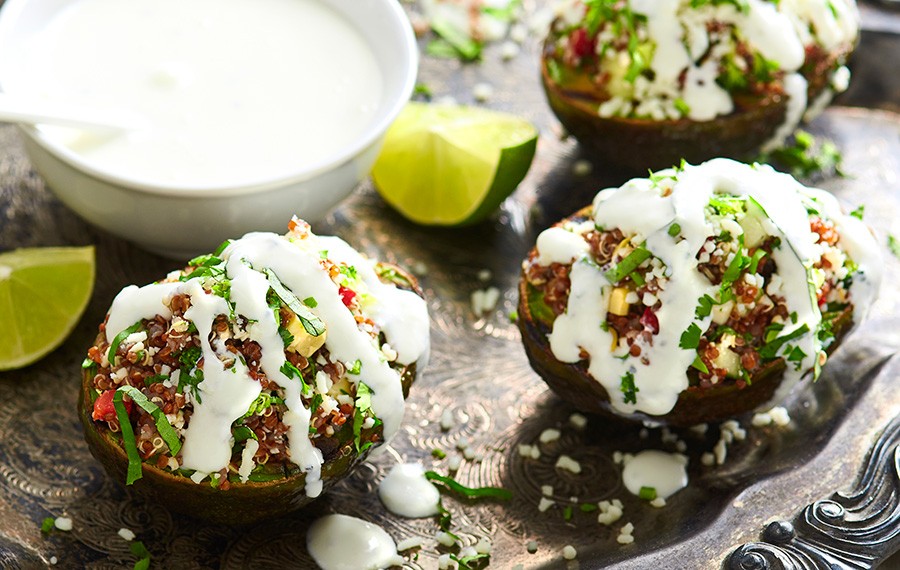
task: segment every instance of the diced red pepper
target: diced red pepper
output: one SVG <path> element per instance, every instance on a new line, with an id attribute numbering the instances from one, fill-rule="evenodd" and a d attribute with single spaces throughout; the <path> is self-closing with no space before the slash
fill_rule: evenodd
<path id="1" fill-rule="evenodd" d="M 101 394 L 94 403 L 92 418 L 96 421 L 108 421 L 115 417 L 116 414 L 113 400 L 116 390 L 109 389 Z M 130 400 L 124 400 L 125 410 L 130 414 L 134 403 Z"/>
<path id="2" fill-rule="evenodd" d="M 595 53 L 596 47 L 596 39 L 589 36 L 588 31 L 584 28 L 578 28 L 572 32 L 569 38 L 571 50 L 574 55 L 579 58 Z"/>
<path id="3" fill-rule="evenodd" d="M 653 334 L 657 334 L 659 331 L 659 324 L 658 319 L 655 314 L 650 307 L 646 307 L 639 321 L 644 327 L 650 330 Z"/>
<path id="4" fill-rule="evenodd" d="M 339 294 L 343 303 L 349 308 L 358 294 L 356 292 L 344 286 L 339 286 Z"/>

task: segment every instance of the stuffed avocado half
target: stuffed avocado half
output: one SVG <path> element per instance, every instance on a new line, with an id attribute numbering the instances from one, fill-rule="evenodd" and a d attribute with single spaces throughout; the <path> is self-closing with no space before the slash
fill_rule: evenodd
<path id="1" fill-rule="evenodd" d="M 551 107 L 568 131 L 583 143 L 596 148 L 604 161 L 634 169 L 663 168 L 684 158 L 694 163 L 720 156 L 746 159 L 779 146 L 796 128 L 800 121 L 821 111 L 835 94 L 848 86 L 849 72 L 845 64 L 859 37 L 859 16 L 854 0 L 569 0 L 562 2 L 544 45 L 541 77 Z"/>
<path id="2" fill-rule="evenodd" d="M 400 427 L 406 394 L 429 355 L 429 322 L 426 306 L 414 278 L 395 266 L 368 260 L 337 237 L 315 236 L 305 222 L 294 218 L 287 234 L 253 233 L 224 244 L 218 252 L 191 260 L 186 268 L 145 287 L 128 286 L 115 299 L 85 362 L 80 414 L 91 451 L 116 478 L 175 510 L 214 521 L 240 523 L 287 512 L 305 505 L 346 474 L 375 446 L 390 438 Z"/>
<path id="3" fill-rule="evenodd" d="M 833 195 L 803 185 L 769 167 L 716 158 L 700 165 L 664 170 L 599 193 L 592 205 L 539 234 L 536 246 L 523 263 L 518 320 L 527 354 L 534 368 L 556 392 L 582 409 L 683 425 L 722 420 L 781 400 L 803 377 L 817 378 L 827 356 L 853 324 L 864 318 L 882 280 L 880 251 L 872 234 L 857 216 L 843 214 Z"/>

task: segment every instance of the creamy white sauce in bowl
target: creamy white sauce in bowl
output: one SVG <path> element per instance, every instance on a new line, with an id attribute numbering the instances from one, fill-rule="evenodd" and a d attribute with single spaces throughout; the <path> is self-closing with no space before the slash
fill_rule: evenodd
<path id="1" fill-rule="evenodd" d="M 147 117 L 148 127 L 121 134 L 102 135 L 41 127 L 24 127 L 26 149 L 37 171 L 68 206 L 92 223 L 153 250 L 184 258 L 212 249 L 225 238 L 255 230 L 278 231 L 289 220 L 289 211 L 315 222 L 348 194 L 372 167 L 384 132 L 409 98 L 415 83 L 418 53 L 410 23 L 402 8 L 392 0 L 262 0 L 108 1 L 9 0 L 0 11 L 0 89 L 26 98 L 57 97 L 91 106 L 129 109 Z"/>

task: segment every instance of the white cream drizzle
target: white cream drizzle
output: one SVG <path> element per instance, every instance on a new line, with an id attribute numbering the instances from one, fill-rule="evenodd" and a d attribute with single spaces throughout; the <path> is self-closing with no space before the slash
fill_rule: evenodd
<path id="1" fill-rule="evenodd" d="M 555 358 L 570 364 L 581 360 L 585 351 L 589 356 L 589 374 L 609 392 L 613 408 L 623 413 L 641 412 L 660 416 L 672 410 L 680 392 L 688 386 L 686 371 L 696 357 L 696 350 L 679 348 L 680 335 L 694 322 L 705 332 L 713 317 L 695 318 L 696 302 L 704 295 L 716 296 L 717 289 L 698 270 L 697 252 L 714 232 L 704 210 L 714 193 L 753 197 L 768 214 L 762 225 L 767 234 L 780 237 L 783 245 L 773 252 L 788 312 L 797 312 L 797 323 L 787 323 L 781 334 L 787 334 L 805 325 L 812 331 L 794 341 L 806 354 L 799 371 L 789 366 L 781 385 L 787 391 L 812 367 L 820 347 L 815 332 L 821 321 L 820 310 L 809 292 L 807 268 L 821 255 L 815 243 L 817 236 L 810 231 L 807 212 L 802 199 L 814 199 L 841 234 L 841 245 L 860 268 L 851 288 L 855 322 L 861 322 L 874 298 L 882 276 L 879 249 L 870 231 L 857 219 L 842 214 L 836 200 L 822 190 L 804 188 L 797 181 L 766 166 L 750 166 L 726 159 L 715 159 L 698 166 L 687 165 L 682 172 L 663 171 L 677 177 L 667 197 L 647 179 L 633 179 L 620 188 L 601 191 L 593 201 L 594 223 L 603 228 L 619 228 L 625 235 L 645 236 L 645 248 L 666 265 L 664 287 L 657 295 L 662 307 L 656 312 L 660 331 L 650 346 L 642 345 L 642 355 L 650 359 L 646 366 L 634 358 L 622 358 L 610 349 L 613 335 L 598 325 L 606 320 L 611 284 L 585 251 L 556 228 L 547 229 L 538 239 L 538 260 L 544 246 L 558 259 L 575 259 L 570 275 L 571 287 L 567 308 L 555 321 L 548 341 Z M 638 389 L 636 403 L 624 403 L 620 379 L 630 372 Z M 681 240 L 673 238 L 667 231 L 673 223 L 679 224 Z"/>
<path id="2" fill-rule="evenodd" d="M 372 390 L 372 411 L 383 421 L 385 440 L 396 434 L 403 416 L 404 402 L 400 377 L 389 365 L 375 339 L 360 329 L 339 295 L 338 287 L 320 262 L 320 253 L 327 250 L 330 258 L 356 267 L 372 301 L 360 309 L 380 327 L 401 363 L 425 366 L 429 353 L 429 324 L 426 304 L 417 294 L 380 282 L 370 262 L 338 238 L 319 237 L 310 233 L 305 239 L 290 239 L 270 233 L 251 233 L 231 243 L 222 254 L 227 277 L 231 280 L 230 295 L 235 312 L 251 322 L 246 333 L 261 346 L 261 370 L 284 390 L 290 459 L 306 473 L 306 493 L 313 497 L 321 493 L 322 454 L 312 443 L 308 434 L 311 412 L 302 401 L 300 380 L 287 377 L 281 370 L 285 362 L 284 345 L 272 310 L 266 304 L 269 281 L 261 269 L 268 268 L 300 299 L 313 297 L 318 305 L 310 310 L 325 323 L 327 334 L 326 346 L 333 358 L 349 364 L 361 361 L 360 375 L 347 375 L 350 382 L 365 382 Z M 231 311 L 225 299 L 205 292 L 200 277 L 185 281 L 126 287 L 113 301 L 105 333 L 109 342 L 121 331 L 142 319 L 173 316 L 166 303 L 175 294 L 189 295 L 192 304 L 184 316 L 196 325 L 202 348 L 204 380 L 198 385 L 200 400 L 192 399 L 193 414 L 184 436 L 182 467 L 196 470 L 200 479 L 227 466 L 231 459 L 232 423 L 241 417 L 260 394 L 260 387 L 239 358 L 227 370 L 219 357 L 235 360 L 216 336 L 209 341 L 214 318 Z M 252 465 L 242 456 L 241 477 L 245 478 Z"/>
<path id="3" fill-rule="evenodd" d="M 322 570 L 379 570 L 404 563 L 403 558 L 398 555 L 396 544 L 387 532 L 377 525 L 347 515 L 331 514 L 316 520 L 307 531 L 306 540 L 308 552 Z"/>

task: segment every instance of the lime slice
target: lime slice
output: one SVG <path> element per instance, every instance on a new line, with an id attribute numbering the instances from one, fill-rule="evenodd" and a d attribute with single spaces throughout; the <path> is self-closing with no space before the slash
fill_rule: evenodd
<path id="1" fill-rule="evenodd" d="M 3 340 L 0 344 L 0 370 L 20 368 L 34 362 L 60 345 L 72 330 L 86 307 L 93 288 L 95 267 L 93 246 L 76 248 L 41 248 L 21 249 L 0 254 L 0 328 Z"/>
<path id="2" fill-rule="evenodd" d="M 537 132 L 532 124 L 516 116 L 480 108 L 450 105 L 438 105 L 410 102 L 387 132 L 383 148 L 373 170 L 373 177 L 377 190 L 389 204 L 413 222 L 428 225 L 464 225 L 482 220 L 497 208 L 515 189 L 527 173 L 536 149 Z"/>

